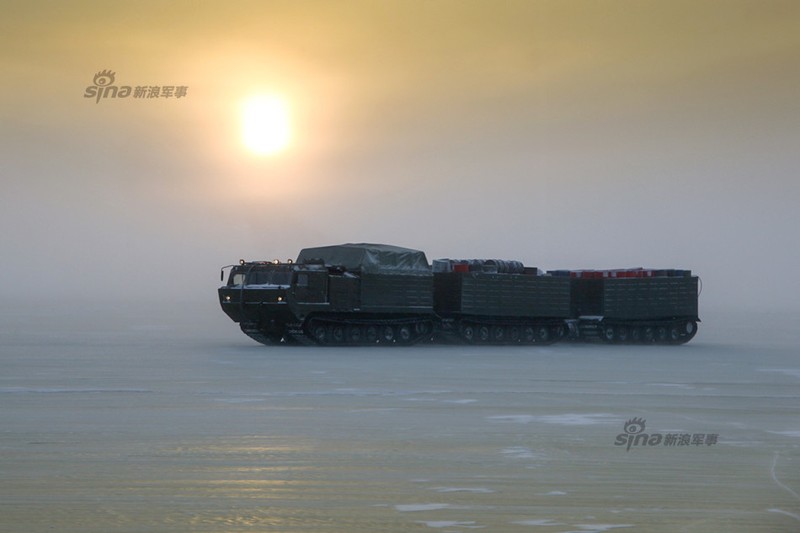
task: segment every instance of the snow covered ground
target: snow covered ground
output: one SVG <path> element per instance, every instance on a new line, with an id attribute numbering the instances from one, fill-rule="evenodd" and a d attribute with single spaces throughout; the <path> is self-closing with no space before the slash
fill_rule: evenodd
<path id="1" fill-rule="evenodd" d="M 0 329 L 0 531 L 215 531 L 346 532 L 413 531 L 594 532 L 605 531 L 788 532 L 800 530 L 800 341 L 795 317 L 704 314 L 699 334 L 689 345 L 674 347 L 619 347 L 567 344 L 545 347 L 495 348 L 440 346 L 370 349 L 266 348 L 247 339 L 213 304 L 148 310 L 102 306 L 3 308 Z"/>

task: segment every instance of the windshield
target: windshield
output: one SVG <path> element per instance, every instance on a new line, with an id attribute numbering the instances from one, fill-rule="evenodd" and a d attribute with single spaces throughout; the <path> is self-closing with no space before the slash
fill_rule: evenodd
<path id="1" fill-rule="evenodd" d="M 240 267 L 233 270 L 229 279 L 229 286 L 238 286 L 244 284 L 250 286 L 256 285 L 261 286 L 290 286 L 292 272 L 289 268 L 263 267 Z"/>

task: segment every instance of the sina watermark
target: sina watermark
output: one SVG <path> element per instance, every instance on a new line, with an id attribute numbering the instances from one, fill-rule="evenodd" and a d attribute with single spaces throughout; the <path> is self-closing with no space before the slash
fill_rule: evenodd
<path id="1" fill-rule="evenodd" d="M 714 433 L 645 433 L 646 420 L 642 418 L 632 418 L 625 422 L 623 429 L 624 432 L 617 435 L 614 442 L 614 446 L 626 446 L 626 451 L 630 451 L 631 447 L 650 447 L 665 446 L 670 447 L 711 446 L 717 444 L 719 435 Z"/>
<path id="2" fill-rule="evenodd" d="M 131 97 L 137 99 L 168 98 L 182 98 L 187 96 L 188 86 L 182 85 L 115 85 L 115 72 L 106 69 L 95 74 L 91 85 L 87 86 L 84 92 L 84 98 L 94 98 L 97 103 L 106 98 L 119 99 Z"/>

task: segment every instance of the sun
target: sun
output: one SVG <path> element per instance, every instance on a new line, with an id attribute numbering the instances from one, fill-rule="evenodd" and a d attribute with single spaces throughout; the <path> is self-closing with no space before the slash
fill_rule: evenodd
<path id="1" fill-rule="evenodd" d="M 291 141 L 291 131 L 290 112 L 288 103 L 280 97 L 269 95 L 260 95 L 249 98 L 243 103 L 241 108 L 242 140 L 247 149 L 258 155 L 274 155 L 286 149 Z"/>

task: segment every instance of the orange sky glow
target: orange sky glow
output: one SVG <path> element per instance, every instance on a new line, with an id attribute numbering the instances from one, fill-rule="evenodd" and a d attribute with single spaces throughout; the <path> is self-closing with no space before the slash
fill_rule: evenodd
<path id="1" fill-rule="evenodd" d="M 432 256 L 502 256 L 549 268 L 677 264 L 719 274 L 718 301 L 725 301 L 738 284 L 731 270 L 757 270 L 762 262 L 795 268 L 800 247 L 793 226 L 800 193 L 796 180 L 800 75 L 799 3 L 787 1 L 443 1 L 367 2 L 5 2 L 0 28 L 1 222 L 24 230 L 3 236 L 3 248 L 11 258 L 60 256 L 71 277 L 95 268 L 94 258 L 119 246 L 112 262 L 123 271 L 136 264 L 159 268 L 167 257 L 186 257 L 215 266 L 243 256 L 290 256 L 303 246 L 352 241 L 384 242 L 425 249 Z M 290 109 L 291 144 L 265 158 L 244 147 L 241 105 L 256 94 L 281 94 Z M 96 99 L 83 97 L 97 72 L 113 70 L 115 86 L 131 86 L 131 96 Z M 159 97 L 135 97 L 135 87 L 162 87 Z M 10 265 L 11 279 L 28 271 L 25 262 Z M 777 235 L 787 244 L 776 248 L 761 236 Z M 791 305 L 783 289 L 774 287 L 772 297 Z M 186 87 L 181 98 L 164 87 Z M 62 234 L 55 238 L 50 220 L 56 220 Z M 136 268 L 134 285 L 147 279 Z"/>

